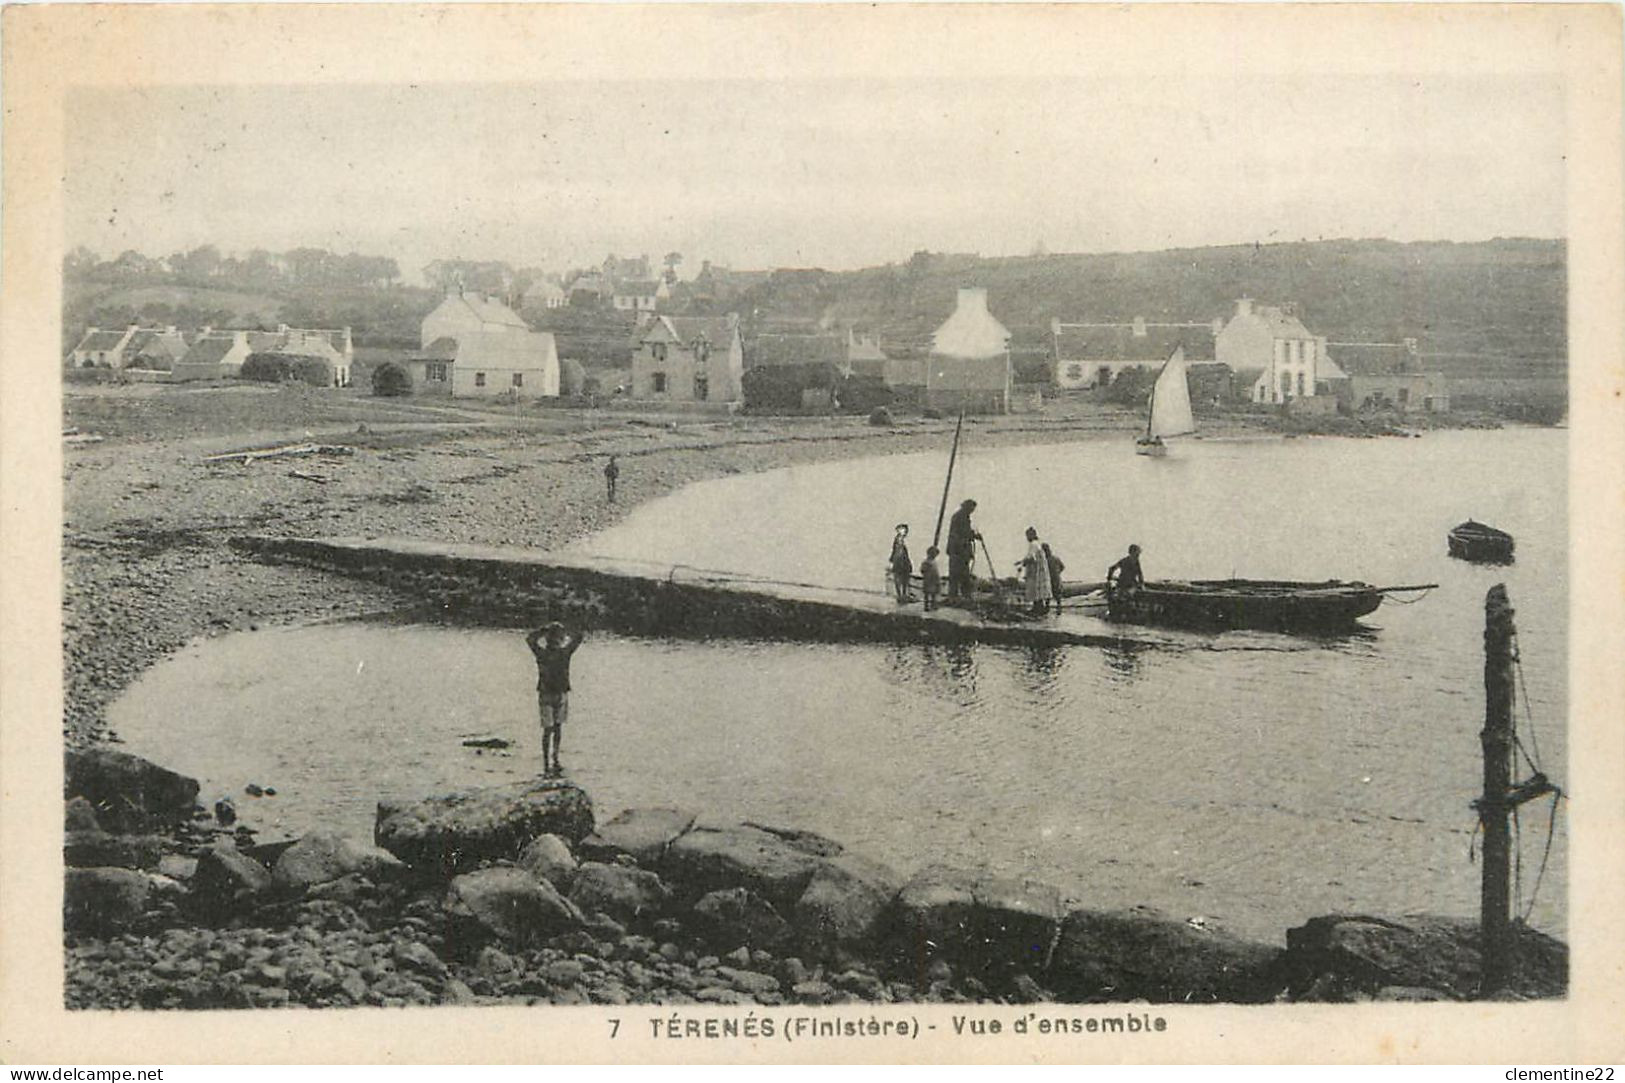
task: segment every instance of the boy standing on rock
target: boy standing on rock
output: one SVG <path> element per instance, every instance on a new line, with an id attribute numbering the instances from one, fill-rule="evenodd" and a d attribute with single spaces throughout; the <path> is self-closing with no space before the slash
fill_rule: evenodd
<path id="1" fill-rule="evenodd" d="M 563 623 L 555 621 L 529 632 L 526 641 L 536 661 L 538 672 L 537 692 L 543 740 L 544 774 L 557 775 L 563 773 L 559 758 L 563 724 L 568 714 L 569 673 L 571 657 L 584 638 L 584 633 L 579 630 L 567 637 Z"/>

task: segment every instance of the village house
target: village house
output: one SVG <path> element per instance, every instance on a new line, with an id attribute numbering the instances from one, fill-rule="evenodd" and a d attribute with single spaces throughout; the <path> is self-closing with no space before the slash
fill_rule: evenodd
<path id="1" fill-rule="evenodd" d="M 1215 336 L 1214 360 L 1228 366 L 1238 377 L 1238 388 L 1246 387 L 1248 400 L 1258 403 L 1283 404 L 1332 392 L 1332 383 L 1347 377 L 1327 353 L 1325 337 L 1312 335 L 1290 308 L 1256 305 L 1251 298 L 1239 299 L 1236 312 Z M 1242 384 L 1240 378 L 1245 373 L 1251 383 Z"/>
<path id="2" fill-rule="evenodd" d="M 955 310 L 934 333 L 926 371 L 925 406 L 935 410 L 1004 413 L 1009 411 L 1012 375 L 1008 330 L 989 312 L 986 288 L 960 288 Z"/>
<path id="3" fill-rule="evenodd" d="M 1156 369 L 1181 347 L 1189 364 L 1206 364 L 1215 362 L 1215 340 L 1225 321 L 1218 319 L 1205 323 L 1153 323 L 1137 316 L 1129 323 L 1101 322 L 1064 323 L 1057 318 L 1051 321 L 1055 386 L 1066 390 L 1106 387 L 1125 369 Z"/>
<path id="4" fill-rule="evenodd" d="M 1416 338 L 1407 338 L 1399 343 L 1344 342 L 1327 344 L 1349 376 L 1335 390 L 1344 409 L 1349 411 L 1393 409 L 1403 413 L 1421 412 L 1442 413 L 1449 411 L 1448 385 L 1442 372 L 1422 372 Z"/>
<path id="5" fill-rule="evenodd" d="M 670 287 L 663 279 L 649 280 L 623 280 L 614 285 L 611 296 L 612 305 L 617 310 L 641 313 L 655 311 L 658 304 L 670 298 Z"/>
<path id="6" fill-rule="evenodd" d="M 631 398 L 640 400 L 734 402 L 741 400 L 744 351 L 736 314 L 723 317 L 682 317 L 658 315 L 644 322 L 634 334 Z"/>
<path id="7" fill-rule="evenodd" d="M 749 352 L 750 365 L 783 366 L 813 363 L 834 365 L 843 377 L 857 375 L 882 378 L 887 357 L 875 335 L 859 333 L 849 327 L 845 332 L 803 333 L 765 333 L 757 336 Z"/>
<path id="8" fill-rule="evenodd" d="M 560 363 L 553 334 L 503 329 L 465 332 L 455 337 L 443 336 L 426 345 L 418 354 L 400 363 L 410 378 L 415 393 L 440 394 L 464 398 L 491 398 L 506 395 L 518 398 L 558 397 L 560 390 Z"/>
<path id="9" fill-rule="evenodd" d="M 522 296 L 521 307 L 529 309 L 554 309 L 562 307 L 567 303 L 567 297 L 562 285 L 544 277 L 538 279 L 530 285 Z"/>
<path id="10" fill-rule="evenodd" d="M 132 324 L 121 330 L 106 330 L 90 327 L 69 354 L 69 366 L 76 368 L 118 368 L 167 371 L 184 355 L 188 347 L 185 338 L 175 326 L 145 328 Z"/>
<path id="11" fill-rule="evenodd" d="M 351 328 L 325 329 L 303 329 L 280 325 L 276 331 L 203 328 L 184 355 L 170 367 L 171 381 L 213 380 L 238 376 L 249 357 L 258 354 L 320 359 L 329 366 L 333 387 L 350 386 L 354 351 Z"/>
<path id="12" fill-rule="evenodd" d="M 448 293 L 439 305 L 422 320 L 420 345 L 426 347 L 442 337 L 456 338 L 463 334 L 479 332 L 526 332 L 530 329 L 521 317 L 505 304 L 493 297 L 466 290 L 457 290 Z"/>

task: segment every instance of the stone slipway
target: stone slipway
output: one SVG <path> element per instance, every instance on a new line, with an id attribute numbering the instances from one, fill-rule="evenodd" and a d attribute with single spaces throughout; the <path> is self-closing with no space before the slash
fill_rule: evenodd
<path id="1" fill-rule="evenodd" d="M 694 638 L 731 637 L 836 642 L 846 641 L 980 643 L 1041 647 L 1074 646 L 1126 648 L 1181 645 L 1181 640 L 1141 628 L 1129 637 L 1101 619 L 1074 614 L 1018 623 L 985 620 L 972 612 L 946 607 L 926 614 L 918 604 L 903 606 L 877 591 L 781 582 L 688 568 L 522 548 L 450 543 L 404 538 L 291 538 L 249 534 L 231 539 L 232 546 L 261 560 L 298 565 L 378 582 L 427 602 L 452 615 L 521 625 L 567 615 L 596 627 L 627 634 Z"/>

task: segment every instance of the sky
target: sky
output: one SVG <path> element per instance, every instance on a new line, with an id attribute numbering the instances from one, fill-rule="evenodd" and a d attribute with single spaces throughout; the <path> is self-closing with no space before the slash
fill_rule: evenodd
<path id="1" fill-rule="evenodd" d="M 1273 77 L 869 79 L 555 81 L 531 84 L 233 86 L 74 90 L 67 107 L 66 240 L 108 258 L 129 247 L 158 256 L 212 242 L 227 253 L 308 245 L 396 257 L 408 282 L 433 258 L 497 259 L 557 271 L 598 263 L 607 255 L 683 253 L 686 278 L 706 259 L 734 268 L 819 267 L 837 270 L 906 260 L 917 249 L 997 255 L 1116 251 L 1341 237 L 1473 241 L 1499 236 L 1561 237 L 1565 232 L 1564 97 L 1555 77 L 1304 75 Z"/>

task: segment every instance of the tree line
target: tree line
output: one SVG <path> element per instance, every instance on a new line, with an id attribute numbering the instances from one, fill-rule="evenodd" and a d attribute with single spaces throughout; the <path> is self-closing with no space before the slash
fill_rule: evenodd
<path id="1" fill-rule="evenodd" d="M 84 246 L 77 246 L 64 256 L 63 273 L 68 278 L 125 285 L 150 285 L 173 284 L 261 292 L 315 287 L 390 288 L 400 281 L 400 268 L 394 258 L 353 253 L 342 254 L 315 247 L 299 247 L 279 253 L 257 248 L 242 256 L 223 254 L 216 245 L 208 244 L 158 257 L 128 249 L 107 260 Z"/>

